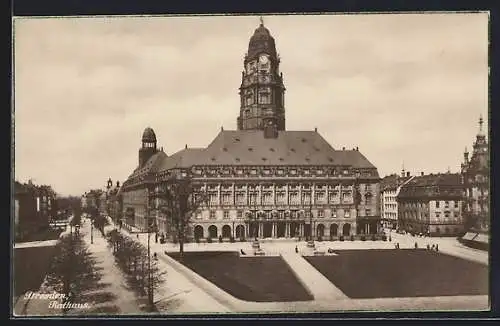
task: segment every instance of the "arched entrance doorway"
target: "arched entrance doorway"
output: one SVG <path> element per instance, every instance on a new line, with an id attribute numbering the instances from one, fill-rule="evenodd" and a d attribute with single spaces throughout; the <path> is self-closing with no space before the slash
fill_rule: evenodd
<path id="1" fill-rule="evenodd" d="M 231 227 L 228 225 L 224 225 L 222 228 L 222 237 L 225 238 L 230 238 L 231 236 Z"/>
<path id="2" fill-rule="evenodd" d="M 210 225 L 212 226 L 209 226 L 208 231 L 210 239 L 211 238 L 217 238 L 217 227 L 214 225 Z"/>
<path id="3" fill-rule="evenodd" d="M 322 237 L 324 236 L 324 232 L 325 226 L 322 224 L 318 224 L 316 229 L 316 233 L 317 237 Z"/>
<path id="4" fill-rule="evenodd" d="M 238 225 L 235 230 L 236 234 L 236 238 L 244 238 L 245 236 L 245 229 L 243 225 Z"/>
<path id="5" fill-rule="evenodd" d="M 348 236 L 350 235 L 351 225 L 348 223 L 347 223 L 343 225 L 343 236 Z"/>
<path id="6" fill-rule="evenodd" d="M 276 226 L 276 234 L 278 238 L 280 238 L 285 237 L 286 229 L 286 224 L 283 222 L 278 222 Z"/>
<path id="7" fill-rule="evenodd" d="M 336 237 L 337 235 L 338 237 L 338 225 L 336 224 L 331 224 L 330 229 L 330 236 Z"/>
<path id="8" fill-rule="evenodd" d="M 272 237 L 272 223 L 266 222 L 268 223 L 264 223 L 263 230 L 263 236 L 264 238 L 268 238 Z"/>
<path id="9" fill-rule="evenodd" d="M 203 238 L 204 234 L 204 231 L 202 226 L 198 225 L 194 227 L 194 236 L 195 240 L 197 240 Z"/>
<path id="10" fill-rule="evenodd" d="M 295 222 L 291 222 L 293 223 L 290 223 L 290 237 L 296 237 L 300 234 L 298 234 L 298 230 L 299 224 Z"/>

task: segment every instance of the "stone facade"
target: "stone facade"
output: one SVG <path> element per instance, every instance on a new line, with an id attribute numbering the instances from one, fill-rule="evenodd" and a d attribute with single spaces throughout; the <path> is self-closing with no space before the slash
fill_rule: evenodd
<path id="1" fill-rule="evenodd" d="M 172 234 L 172 226 L 167 216 L 157 209 L 160 204 L 154 195 L 174 174 L 190 178 L 196 189 L 195 193 L 206 194 L 208 200 L 193 217 L 187 236 L 192 239 L 218 238 L 281 237 L 296 238 L 310 235 L 323 238 L 361 234 L 376 234 L 380 229 L 380 180 L 377 170 L 356 147 L 351 150 L 333 148 L 317 131 L 285 131 L 284 98 L 284 87 L 274 40 L 262 23 L 256 30 L 250 41 L 248 52 L 244 60 L 244 69 L 240 91 L 241 104 L 237 130 L 222 130 L 206 148 L 185 148 L 169 156 L 161 149 L 157 149 L 157 138 L 155 132 L 149 127 L 144 130 L 139 155 L 139 164 L 120 189 L 123 222 L 146 231 L 148 221 L 155 225 L 160 233 Z"/>
<path id="2" fill-rule="evenodd" d="M 462 193 L 463 189 L 460 183 L 460 174 L 444 173 L 446 174 L 433 174 L 416 177 L 402 187 L 397 198 L 398 204 L 398 221 L 399 227 L 407 232 L 419 234 L 420 233 L 432 236 L 457 236 L 463 232 L 462 203 Z"/>
<path id="3" fill-rule="evenodd" d="M 470 160 L 467 148 L 464 153 L 464 161 L 462 164 L 462 182 L 464 189 L 465 206 L 464 204 L 465 225 L 466 229 L 485 233 L 489 233 L 490 225 L 490 205 L 489 190 L 490 186 L 489 151 L 488 143 L 482 129 L 483 120 L 480 117 L 480 129 L 473 146 L 473 151 Z"/>

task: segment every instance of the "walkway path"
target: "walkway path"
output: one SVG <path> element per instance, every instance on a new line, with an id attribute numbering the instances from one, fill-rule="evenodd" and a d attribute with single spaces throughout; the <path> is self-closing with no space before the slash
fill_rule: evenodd
<path id="1" fill-rule="evenodd" d="M 301 254 L 287 252 L 282 254 L 282 257 L 306 288 L 309 290 L 316 300 L 327 300 L 329 299 L 334 300 L 347 298 L 347 296 L 323 275 L 303 258 Z"/>
<path id="2" fill-rule="evenodd" d="M 54 246 L 57 244 L 58 240 L 56 239 L 57 240 L 53 240 L 37 241 L 29 242 L 15 243 L 14 245 L 14 249 L 24 248 L 29 247 L 39 247 L 50 246 Z"/>
<path id="3" fill-rule="evenodd" d="M 140 304 L 136 295 L 133 290 L 128 287 L 124 273 L 115 265 L 115 260 L 110 248 L 108 246 L 106 239 L 95 228 L 93 231 L 93 243 L 91 243 L 90 230 L 90 223 L 83 223 L 80 231 L 84 240 L 88 246 L 89 250 L 97 261 L 97 266 L 103 269 L 99 272 L 103 275 L 100 282 L 106 285 L 97 291 L 86 293 L 90 297 L 104 297 L 109 296 L 109 301 L 98 303 L 94 303 L 92 311 L 99 311 L 123 315 L 128 314 L 134 314 L 145 313 L 139 308 Z M 80 310 L 74 310 L 71 314 L 81 314 L 87 312 Z"/>
<path id="4" fill-rule="evenodd" d="M 159 267 L 167 272 L 165 276 L 165 282 L 155 293 L 155 300 L 157 308 L 162 313 L 182 314 L 183 313 L 219 313 L 230 312 L 231 310 L 217 301 L 214 297 L 204 291 L 190 281 L 186 276 L 172 268 L 162 259 L 158 261 Z M 130 234 L 122 228 L 121 233 L 130 235 L 131 238 L 137 240 L 147 247 L 147 234 Z M 164 250 L 163 245 L 156 243 L 153 233 L 150 240 L 151 250 L 152 253 L 157 252 L 161 256 Z"/>

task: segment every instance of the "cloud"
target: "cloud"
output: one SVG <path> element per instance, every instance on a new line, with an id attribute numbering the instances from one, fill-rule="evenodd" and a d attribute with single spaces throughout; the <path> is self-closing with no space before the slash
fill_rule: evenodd
<path id="1" fill-rule="evenodd" d="M 221 128 L 235 129 L 240 103 L 238 92 L 248 41 L 258 24 L 257 17 L 136 17 L 52 18 L 16 18 L 14 22 L 15 42 L 15 105 L 16 177 L 22 180 L 29 178 L 52 184 L 57 191 L 76 194 L 104 184 L 108 177 L 123 181 L 136 166 L 141 134 L 146 126 L 154 127 L 160 145 L 170 154 L 186 146 L 201 147 L 208 145 Z M 288 130 L 313 130 L 315 126 L 335 148 L 358 146 L 365 156 L 377 166 L 381 175 L 398 171 L 403 160 L 409 169 L 429 171 L 458 167 L 464 147 L 471 144 L 476 132 L 479 113 L 486 117 L 488 101 L 488 16 L 483 14 L 403 14 L 399 15 L 362 15 L 282 16 L 264 17 L 265 23 L 276 40 L 286 87 L 285 102 Z"/>

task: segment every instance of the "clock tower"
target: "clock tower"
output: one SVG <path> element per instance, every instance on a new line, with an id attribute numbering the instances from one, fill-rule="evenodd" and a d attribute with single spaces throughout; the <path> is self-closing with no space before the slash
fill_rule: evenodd
<path id="1" fill-rule="evenodd" d="M 263 130 L 271 125 L 278 130 L 285 130 L 285 120 L 284 97 L 285 88 L 283 82 L 283 75 L 279 70 L 280 59 L 276 51 L 275 41 L 268 30 L 264 25 L 262 18 L 260 25 L 256 30 L 250 40 L 248 51 L 244 59 L 244 69 L 242 72 L 242 82 L 239 89 L 240 101 L 240 114 L 237 120 L 238 130 Z"/>

